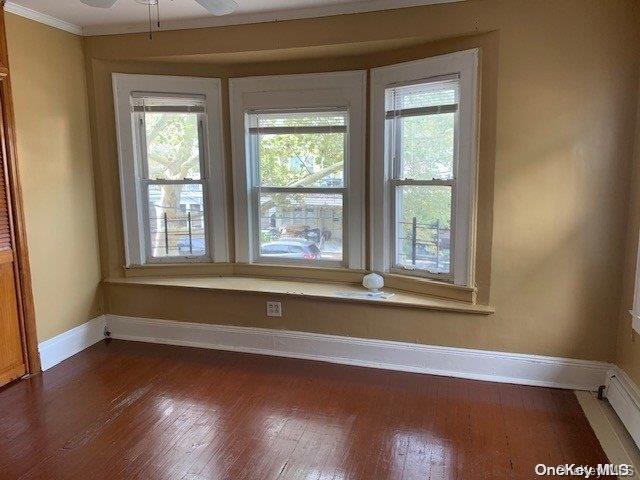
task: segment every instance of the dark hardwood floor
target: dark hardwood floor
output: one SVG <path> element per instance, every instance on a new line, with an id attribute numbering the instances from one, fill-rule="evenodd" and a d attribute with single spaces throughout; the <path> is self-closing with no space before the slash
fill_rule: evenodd
<path id="1" fill-rule="evenodd" d="M 535 479 L 534 464 L 595 464 L 608 462 L 571 391 L 491 383 L 394 372 L 253 355 L 119 341 L 99 343 L 39 376 L 0 389 L 0 479 L 229 479 L 313 479 L 317 480 L 450 479 Z"/>

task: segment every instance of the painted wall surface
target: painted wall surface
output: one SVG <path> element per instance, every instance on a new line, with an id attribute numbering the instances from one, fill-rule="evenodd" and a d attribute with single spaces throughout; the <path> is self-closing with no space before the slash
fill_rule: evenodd
<path id="1" fill-rule="evenodd" d="M 35 305 L 38 340 L 42 341 L 83 323 L 99 314 L 101 307 L 98 297 L 100 275 L 94 187 L 91 157 L 91 146 L 82 43 L 80 37 L 7 13 L 6 25 L 16 119 L 18 158 L 23 194 Z"/>
<path id="2" fill-rule="evenodd" d="M 182 320 L 281 328 L 463 347 L 614 361 L 627 227 L 629 171 L 633 154 L 640 59 L 640 3 L 632 1 L 564 0 L 472 0 L 459 3 L 317 19 L 158 33 L 151 42 L 144 34 L 86 38 L 85 44 L 90 92 L 103 277 L 121 277 L 124 258 L 115 130 L 110 73 L 115 72 L 171 74 L 229 77 L 273 73 L 296 73 L 366 68 L 474 46 L 482 48 L 483 69 L 483 142 L 479 183 L 480 199 L 478 238 L 481 247 L 476 266 L 480 301 L 494 305 L 497 312 L 489 317 L 350 305 L 337 302 L 285 299 L 283 320 L 266 319 L 263 295 L 223 295 L 155 287 L 107 287 L 108 312 Z"/>
<path id="3" fill-rule="evenodd" d="M 629 312 L 633 307 L 636 276 L 636 263 L 640 238 L 640 105 L 639 101 L 638 106 L 638 118 L 634 158 L 631 175 L 630 204 L 628 216 L 628 232 L 626 242 L 626 253 L 623 285 L 621 290 L 622 298 L 619 315 L 618 338 L 615 363 L 627 373 L 636 384 L 640 385 L 640 334 L 632 329 L 632 318 Z"/>

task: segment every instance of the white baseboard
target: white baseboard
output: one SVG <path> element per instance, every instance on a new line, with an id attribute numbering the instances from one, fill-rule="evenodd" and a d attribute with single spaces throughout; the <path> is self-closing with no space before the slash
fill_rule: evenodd
<path id="1" fill-rule="evenodd" d="M 47 370 L 55 365 L 103 339 L 104 339 L 104 327 L 106 323 L 106 316 L 102 315 L 74 328 L 43 342 L 39 343 L 38 347 L 40 355 L 42 370 Z"/>
<path id="2" fill-rule="evenodd" d="M 637 446 L 640 447 L 640 390 L 637 386 L 622 369 L 616 367 L 608 373 L 605 395 L 607 399 L 627 430 Z"/>
<path id="3" fill-rule="evenodd" d="M 498 382 L 586 390 L 595 390 L 605 382 L 607 373 L 612 367 L 609 363 L 552 357 L 435 346 L 408 343 L 269 329 L 204 324 L 108 315 L 107 322 L 112 338 L 118 339 L 226 350 L 323 361 L 334 363 Z"/>

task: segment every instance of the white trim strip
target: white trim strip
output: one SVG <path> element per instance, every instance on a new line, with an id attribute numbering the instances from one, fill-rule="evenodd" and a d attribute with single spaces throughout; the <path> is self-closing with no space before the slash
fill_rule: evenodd
<path id="1" fill-rule="evenodd" d="M 38 347 L 40 354 L 42 370 L 46 370 L 98 342 L 104 338 L 104 329 L 106 322 L 106 316 L 102 315 L 74 328 L 45 341 L 41 342 Z"/>
<path id="2" fill-rule="evenodd" d="M 5 7 L 5 11 L 40 23 L 78 35 L 83 35 L 83 29 L 82 27 L 57 18 L 11 2 L 6 2 Z"/>
<path id="3" fill-rule="evenodd" d="M 126 340 L 262 354 L 384 369 L 498 382 L 586 390 L 594 390 L 605 381 L 607 372 L 613 366 L 603 362 L 436 346 L 389 341 L 345 337 L 312 333 L 245 327 L 215 325 L 112 315 L 107 315 L 107 321 L 112 338 Z"/>

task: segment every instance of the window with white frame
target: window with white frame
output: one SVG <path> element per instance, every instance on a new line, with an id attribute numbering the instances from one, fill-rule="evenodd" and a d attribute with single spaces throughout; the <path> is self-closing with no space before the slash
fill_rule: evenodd
<path id="1" fill-rule="evenodd" d="M 364 110 L 364 76 L 362 72 L 231 79 L 232 131 L 236 173 L 236 250 L 240 261 L 257 263 L 306 265 L 363 268 L 363 244 Z"/>
<path id="2" fill-rule="evenodd" d="M 371 116 L 372 168 L 372 264 L 375 270 L 427 277 L 462 285 L 470 285 L 473 277 L 473 243 L 475 194 L 476 132 L 476 100 L 477 51 L 471 50 L 372 70 L 372 112 Z"/>
<path id="3" fill-rule="evenodd" d="M 348 111 L 296 110 L 287 112 L 257 111 L 248 113 L 247 120 L 249 124 L 250 160 L 255 173 L 255 230 L 259 233 L 255 246 L 255 258 L 265 261 L 298 260 L 341 264 L 343 259 L 344 222 L 346 218 L 343 214 L 346 190 L 345 181 Z"/>
<path id="4" fill-rule="evenodd" d="M 119 152 L 127 260 L 127 265 L 168 262 L 227 261 L 227 255 L 224 210 L 224 177 L 220 128 L 219 82 L 211 79 L 134 75 L 114 75 L 114 90 L 118 128 Z"/>

